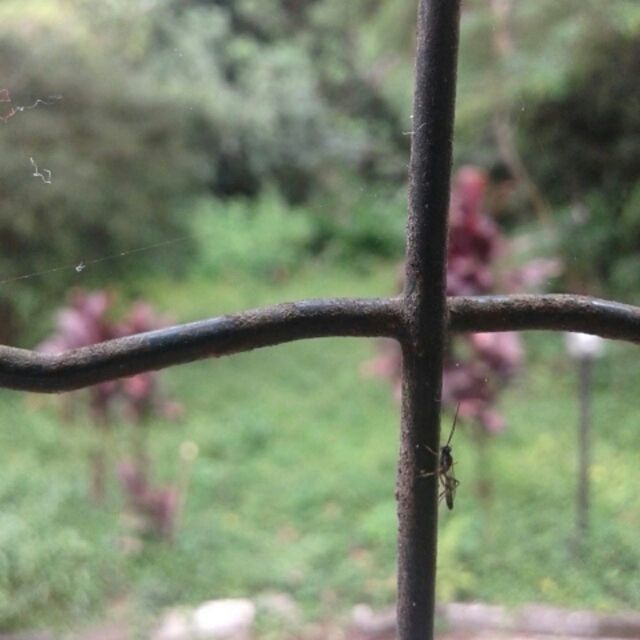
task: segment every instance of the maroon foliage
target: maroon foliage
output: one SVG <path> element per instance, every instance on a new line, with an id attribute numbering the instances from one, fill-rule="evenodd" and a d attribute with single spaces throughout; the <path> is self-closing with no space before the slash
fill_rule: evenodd
<path id="1" fill-rule="evenodd" d="M 514 333 L 463 334 L 451 341 L 445 354 L 443 380 L 443 403 L 452 408 L 460 404 L 460 417 L 475 421 L 491 434 L 504 429 L 504 419 L 495 408 L 497 394 L 522 365 L 523 354 L 518 335 Z M 487 181 L 485 173 L 476 167 L 464 167 L 455 176 L 451 198 L 447 286 L 447 296 L 481 295 L 495 292 L 497 281 L 494 262 L 506 249 L 506 242 L 494 221 L 483 210 Z"/>
<path id="2" fill-rule="evenodd" d="M 465 167 L 459 171 L 455 177 L 451 197 L 449 235 L 447 283 L 447 296 L 466 295 L 477 295 L 491 292 L 495 286 L 495 278 L 492 266 L 501 251 L 503 243 L 499 230 L 491 218 L 483 213 L 482 209 L 487 182 L 485 174 L 477 168 Z"/>
<path id="3" fill-rule="evenodd" d="M 488 183 L 486 174 L 479 168 L 468 166 L 460 169 L 454 177 L 451 198 L 448 255 L 447 296 L 482 295 L 495 293 L 499 289 L 509 292 L 539 287 L 546 279 L 559 274 L 560 268 L 558 261 L 539 259 L 501 275 L 496 268 L 496 263 L 509 252 L 510 245 L 491 216 L 484 210 Z M 485 433 L 498 433 L 504 428 L 504 419 L 495 407 L 499 392 L 509 382 L 522 366 L 524 356 L 518 333 L 478 333 L 452 336 L 445 353 L 443 377 L 443 403 L 452 409 L 460 405 L 459 414 L 461 418 L 473 421 L 481 427 Z M 365 374 L 387 377 L 394 381 L 396 397 L 400 396 L 400 352 L 394 342 L 386 341 L 382 347 L 380 356 L 365 365 Z"/>
<path id="4" fill-rule="evenodd" d="M 180 504 L 180 492 L 176 486 L 153 486 L 150 482 L 147 469 L 138 462 L 131 460 L 125 460 L 118 465 L 118 475 L 122 486 L 127 497 L 128 507 L 139 517 L 139 533 L 170 539 L 173 537 L 176 518 Z"/>
<path id="5" fill-rule="evenodd" d="M 140 508 L 144 517 L 163 535 L 168 535 L 173 519 L 173 490 L 152 488 L 147 484 L 148 462 L 144 427 L 153 415 L 176 419 L 183 412 L 180 405 L 165 398 L 159 386 L 157 372 L 146 372 L 128 378 L 97 384 L 84 391 L 67 394 L 63 406 L 66 416 L 86 403 L 92 424 L 105 434 L 116 417 L 139 426 L 136 439 L 136 475 L 131 471 L 121 474 L 122 484 L 132 506 Z M 88 292 L 78 289 L 71 293 L 68 306 L 57 312 L 55 329 L 51 336 L 39 345 L 39 351 L 56 353 L 159 328 L 168 324 L 168 320 L 157 315 L 151 306 L 143 302 L 134 303 L 122 320 L 117 321 L 112 318 L 115 297 L 105 291 Z M 96 449 L 91 456 L 91 494 L 94 502 L 103 504 L 105 497 L 109 450 L 103 438 L 98 438 Z"/>
<path id="6" fill-rule="evenodd" d="M 38 346 L 38 350 L 50 353 L 58 353 L 112 339 L 155 329 L 169 324 L 168 319 L 157 315 L 150 305 L 140 301 L 133 304 L 123 320 L 116 322 L 111 317 L 115 300 L 107 291 L 88 292 L 78 289 L 71 293 L 68 306 L 58 312 L 53 334 Z M 90 411 L 95 424 L 107 424 L 115 411 L 119 411 L 131 422 L 140 423 L 154 414 L 169 418 L 178 418 L 182 412 L 180 406 L 165 399 L 160 392 L 157 373 L 148 371 L 129 378 L 97 384 L 88 390 Z"/>

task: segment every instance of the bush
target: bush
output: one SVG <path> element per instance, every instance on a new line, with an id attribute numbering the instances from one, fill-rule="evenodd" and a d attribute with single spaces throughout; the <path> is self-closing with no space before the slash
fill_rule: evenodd
<path id="1" fill-rule="evenodd" d="M 188 145 L 188 121 L 177 101 L 161 93 L 159 88 L 114 57 L 106 57 L 97 42 L 87 43 L 63 32 L 66 22 L 62 19 L 60 28 L 47 28 L 33 21 L 25 39 L 16 23 L 8 20 L 0 26 L 0 75 L 7 84 L 0 86 L 0 134 L 4 151 L 0 158 L 0 277 L 4 285 L 0 294 L 0 341 L 12 340 L 22 320 L 45 308 L 78 275 L 73 267 L 77 264 L 153 244 L 184 233 L 183 222 L 175 215 L 176 205 L 199 188 L 200 159 Z M 133 264 L 142 270 L 147 254 L 139 254 L 136 260 L 116 260 L 109 262 L 109 278 L 131 272 Z M 83 284 L 97 284 L 97 267 L 82 272 Z M 38 279 L 19 280 L 20 275 L 43 272 Z M 168 253 L 161 264 L 176 267 L 177 263 Z M 37 176 L 52 171 L 50 181 Z"/>
<path id="2" fill-rule="evenodd" d="M 407 203 L 404 189 L 389 189 L 375 190 L 355 180 L 351 180 L 343 193 L 313 204 L 314 218 L 313 248 L 315 252 L 326 251 L 335 258 L 346 261 L 352 266 L 372 258 L 401 259 L 403 255 Z"/>
<path id="3" fill-rule="evenodd" d="M 401 120 L 381 90 L 377 78 L 358 47 L 363 24 L 369 12 L 365 6 L 310 0 L 294 2 L 240 0 L 236 2 L 202 2 L 198 0 L 158 3 L 142 10 L 138 4 L 116 0 L 99 9 L 89 2 L 81 3 L 84 19 L 100 31 L 107 30 L 115 53 L 127 50 L 134 64 L 140 64 L 147 75 L 183 102 L 198 125 L 193 142 L 208 158 L 206 169 L 211 190 L 216 196 L 256 196 L 263 188 L 276 185 L 289 202 L 299 204 L 320 190 L 337 165 L 372 177 L 387 171 L 390 164 L 403 162 L 409 139 L 401 134 Z"/>
<path id="4" fill-rule="evenodd" d="M 230 272 L 242 272 L 274 279 L 285 277 L 305 260 L 315 256 L 322 256 L 338 262 L 347 262 L 350 267 L 366 265 L 371 259 L 384 258 L 400 259 L 403 253 L 406 198 L 403 192 L 383 190 L 379 193 L 368 191 L 358 180 L 350 180 L 351 190 L 338 196 L 316 199 L 305 209 L 291 206 L 272 188 L 255 199 L 242 198 L 202 200 L 191 214 L 191 224 L 198 249 L 197 269 L 208 277 Z"/>
<path id="5" fill-rule="evenodd" d="M 55 608 L 59 609 L 59 613 L 85 610 L 95 598 L 88 562 L 92 551 L 91 547 L 75 530 L 67 528 L 49 530 L 46 536 L 36 524 L 28 524 L 16 515 L 2 514 L 0 520 L 0 627 L 5 630 L 19 627 L 25 617 L 35 620 L 41 615 Z"/>
<path id="6" fill-rule="evenodd" d="M 524 126 L 523 145 L 537 152 L 529 155 L 531 166 L 553 205 L 565 211 L 562 221 L 560 246 L 568 267 L 569 285 L 574 289 L 606 287 L 610 295 L 640 294 L 637 278 L 639 263 L 636 250 L 640 242 L 640 216 L 637 160 L 640 155 L 640 87 L 637 82 L 640 71 L 640 32 L 630 36 L 610 30 L 593 36 L 590 48 L 576 62 L 569 81 L 561 93 L 551 98 L 530 101 L 522 120 Z"/>
<path id="7" fill-rule="evenodd" d="M 262 277 L 278 278 L 284 276 L 301 261 L 308 249 L 312 232 L 312 224 L 308 213 L 290 207 L 272 190 L 255 200 L 243 199 L 220 200 L 210 199 L 201 201 L 193 213 L 191 222 L 198 248 L 198 269 L 206 276 L 218 276 L 225 272 L 243 271 Z"/>

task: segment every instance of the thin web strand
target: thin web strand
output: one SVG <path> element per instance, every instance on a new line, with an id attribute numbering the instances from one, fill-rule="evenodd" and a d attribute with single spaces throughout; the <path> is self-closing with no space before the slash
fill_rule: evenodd
<path id="1" fill-rule="evenodd" d="M 33 157 L 30 157 L 30 161 L 34 171 L 32 175 L 35 177 L 38 177 L 42 179 L 43 183 L 48 184 L 52 184 L 52 171 L 43 167 L 40 171 L 38 166 Z"/>
<path id="2" fill-rule="evenodd" d="M 82 260 L 52 268 L 8 277 L 4 279 L 0 280 L 0 286 L 47 275 L 63 271 L 68 271 L 73 270 L 78 273 L 84 271 L 87 267 L 101 263 L 118 259 L 140 253 L 156 250 L 160 248 L 185 242 L 212 235 L 211 234 L 187 235 L 140 247 L 88 260 Z"/>
<path id="3" fill-rule="evenodd" d="M 12 118 L 19 113 L 26 111 L 35 109 L 40 106 L 51 106 L 61 101 L 62 101 L 62 95 L 52 95 L 45 98 L 37 98 L 32 104 L 24 105 L 11 106 L 7 112 L 0 115 L 0 120 L 5 124 Z M 0 91 L 0 103 L 7 103 L 11 104 L 13 101 L 9 90 L 3 87 Z"/>
<path id="4" fill-rule="evenodd" d="M 156 250 L 164 247 L 181 243 L 210 235 L 211 234 L 191 234 L 147 245 L 97 258 L 67 264 L 45 270 L 30 272 L 5 278 L 0 281 L 0 286 L 70 270 L 80 273 L 90 266 L 140 253 Z M 35 109 L 41 106 L 50 106 L 62 101 L 62 95 L 52 95 L 45 98 L 37 98 L 33 103 L 26 105 L 11 106 L 10 110 L 0 116 L 0 120 L 6 124 L 16 114 Z M 41 178 L 44 184 L 52 184 L 52 171 L 44 168 L 40 169 L 34 159 L 30 156 L 30 162 L 34 170 L 32 176 Z M 3 87 L 0 91 L 0 103 L 12 103 L 10 91 Z"/>

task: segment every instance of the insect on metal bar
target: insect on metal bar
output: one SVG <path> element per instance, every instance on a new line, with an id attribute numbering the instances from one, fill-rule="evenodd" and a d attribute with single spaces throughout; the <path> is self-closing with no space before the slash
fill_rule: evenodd
<path id="1" fill-rule="evenodd" d="M 452 438 L 454 434 L 457 421 L 460 404 L 458 402 L 450 434 L 445 445 L 442 446 L 439 454 L 427 447 L 430 452 L 438 458 L 438 465 L 436 471 L 420 473 L 420 477 L 427 477 L 437 474 L 442 490 L 439 498 L 440 500 L 444 497 L 447 507 L 451 510 L 453 509 L 456 490 L 460 483 L 455 477 L 454 472 L 454 463 L 451 444 Z"/>

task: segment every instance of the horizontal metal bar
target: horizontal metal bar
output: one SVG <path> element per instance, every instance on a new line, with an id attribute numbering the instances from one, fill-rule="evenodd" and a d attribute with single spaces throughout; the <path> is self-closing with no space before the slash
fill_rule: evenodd
<path id="1" fill-rule="evenodd" d="M 204 320 L 109 341 L 55 355 L 0 345 L 0 387 L 39 392 L 60 392 L 82 388 L 108 380 L 207 358 L 212 358 L 302 339 L 326 337 L 387 337 L 404 341 L 407 335 L 403 313 L 403 301 L 399 298 L 381 299 L 333 299 L 301 301 Z M 530 295 L 522 296 L 455 297 L 448 300 L 449 328 L 453 331 L 499 331 L 539 329 L 577 331 L 640 344 L 640 308 L 590 297 L 566 295 Z"/>
<path id="2" fill-rule="evenodd" d="M 493 332 L 501 331 L 546 330 L 580 332 L 596 335 L 604 338 L 620 340 L 640 344 L 640 307 L 584 296 L 561 294 L 541 295 L 480 296 L 476 297 L 453 297 L 448 300 L 450 331 Z"/>
<path id="3" fill-rule="evenodd" d="M 0 345 L 0 387 L 39 392 L 59 392 L 83 388 L 100 382 L 183 363 L 230 354 L 302 339 L 337 336 L 384 337 L 402 338 L 403 326 L 400 300 L 393 299 L 338 299 L 310 300 L 284 304 L 171 327 L 112 340 L 58 354 L 50 354 Z"/>

